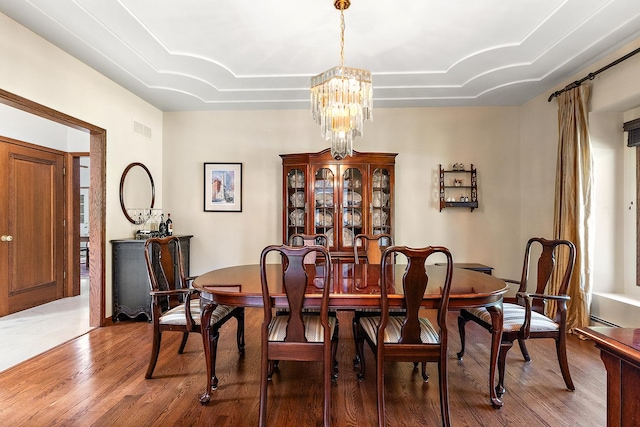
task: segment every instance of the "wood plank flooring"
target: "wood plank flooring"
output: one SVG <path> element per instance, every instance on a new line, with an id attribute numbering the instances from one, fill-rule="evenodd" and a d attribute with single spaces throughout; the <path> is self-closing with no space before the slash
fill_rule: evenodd
<path id="1" fill-rule="evenodd" d="M 204 407 L 197 401 L 206 382 L 200 335 L 190 337 L 184 355 L 177 355 L 180 334 L 165 333 L 154 379 L 144 380 L 151 343 L 151 325 L 145 322 L 125 322 L 93 331 L 0 374 L 0 420 L 4 426 L 256 426 L 258 418 L 261 309 L 246 309 L 246 355 L 239 358 L 235 345 L 235 322 L 226 325 L 221 333 L 217 370 L 220 384 L 210 403 Z M 606 372 L 593 343 L 569 336 L 568 355 L 576 392 L 567 391 L 559 371 L 553 340 L 535 340 L 528 343 L 532 363 L 524 363 L 516 345 L 508 355 L 504 407 L 497 411 L 490 406 L 488 395 L 488 363 L 490 338 L 488 332 L 471 323 L 467 327 L 467 350 L 464 360 L 459 362 L 454 354 L 459 350 L 456 314 L 452 311 L 449 318 L 450 337 L 449 362 L 451 420 L 454 426 L 604 426 L 606 422 Z M 269 387 L 268 415 L 271 426 L 321 426 L 322 382 L 321 367 L 318 363 L 282 362 Z M 372 352 L 366 349 L 367 375 L 361 383 L 357 382 L 352 364 L 354 350 L 351 332 L 351 312 L 340 312 L 339 378 L 332 391 L 332 426 L 376 426 L 375 368 Z M 424 383 L 412 364 L 390 364 L 386 366 L 387 426 L 441 425 L 436 365 L 429 365 L 430 382 Z"/>

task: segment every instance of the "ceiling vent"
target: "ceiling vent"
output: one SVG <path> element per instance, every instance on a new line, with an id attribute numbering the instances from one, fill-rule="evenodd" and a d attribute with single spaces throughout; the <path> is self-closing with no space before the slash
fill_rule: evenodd
<path id="1" fill-rule="evenodd" d="M 152 135 L 152 129 L 134 120 L 133 123 L 133 132 L 147 139 L 151 139 Z"/>

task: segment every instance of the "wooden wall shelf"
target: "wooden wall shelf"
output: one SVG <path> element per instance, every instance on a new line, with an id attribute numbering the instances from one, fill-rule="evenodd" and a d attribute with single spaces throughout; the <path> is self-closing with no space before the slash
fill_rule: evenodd
<path id="1" fill-rule="evenodd" d="M 439 205 L 440 211 L 445 208 L 468 208 L 472 211 L 478 207 L 477 186 L 477 171 L 471 163 L 470 170 L 449 169 L 445 170 L 440 163 L 439 168 Z M 455 185 L 453 180 L 461 180 L 461 185 Z"/>

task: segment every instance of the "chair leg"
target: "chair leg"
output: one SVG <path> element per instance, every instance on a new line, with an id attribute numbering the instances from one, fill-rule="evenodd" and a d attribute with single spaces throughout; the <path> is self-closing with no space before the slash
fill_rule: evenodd
<path id="1" fill-rule="evenodd" d="M 269 360 L 268 362 L 267 375 L 267 379 L 270 380 L 272 379 L 273 374 L 274 370 L 277 366 L 277 361 Z"/>
<path id="2" fill-rule="evenodd" d="M 332 358 L 332 379 L 334 382 L 337 381 L 338 373 L 337 349 L 338 347 L 338 335 L 339 337 L 338 329 L 339 325 L 336 325 L 334 333 L 331 344 L 332 350 L 331 348 Z"/>
<path id="3" fill-rule="evenodd" d="M 526 346 L 526 343 L 524 339 L 518 339 L 518 343 L 522 354 L 524 359 L 526 362 L 530 362 L 531 360 L 528 350 Z"/>
<path id="4" fill-rule="evenodd" d="M 244 354 L 245 352 L 244 324 L 244 308 L 240 309 L 235 315 L 237 322 L 237 342 L 238 350 L 240 354 Z"/>
<path id="5" fill-rule="evenodd" d="M 323 348 L 323 416 L 323 427 L 330 427 L 331 417 L 331 391 L 332 383 L 335 382 L 335 376 L 338 376 L 335 372 L 335 352 L 337 348 L 338 336 L 337 331 L 332 338 L 331 347 L 328 352 L 326 348 Z M 331 353 L 331 360 L 327 360 L 329 355 L 328 353 Z"/>
<path id="6" fill-rule="evenodd" d="M 442 417 L 443 426 L 447 427 L 451 426 L 449 406 L 448 385 L 447 357 L 446 351 L 441 358 L 440 362 L 438 364 L 440 392 L 441 415 Z"/>
<path id="7" fill-rule="evenodd" d="M 562 375 L 568 390 L 575 391 L 575 387 L 572 381 L 570 374 L 566 350 L 566 334 L 561 334 L 556 341 L 556 347 L 558 359 Z"/>
<path id="8" fill-rule="evenodd" d="M 366 365 L 364 355 L 364 337 L 361 335 L 358 336 L 358 341 L 356 345 L 357 353 L 360 359 L 359 368 L 359 372 L 358 370 L 357 377 L 358 381 L 362 381 L 364 377 Z"/>
<path id="9" fill-rule="evenodd" d="M 504 387 L 504 383 L 506 362 L 507 353 L 513 345 L 513 342 L 501 342 L 498 360 L 498 384 L 496 387 L 496 393 L 499 398 L 503 396 L 506 391 Z"/>
<path id="10" fill-rule="evenodd" d="M 385 415 L 384 384 L 384 361 L 382 357 L 376 357 L 376 378 L 377 400 L 378 424 L 379 427 L 383 427 L 386 426 Z M 362 365 L 364 365 L 364 360 L 362 360 Z"/>
<path id="11" fill-rule="evenodd" d="M 160 347 L 161 341 L 161 332 L 158 330 L 154 330 L 154 334 L 153 338 L 151 355 L 147 371 L 145 375 L 146 380 L 151 378 L 156 365 Z"/>
<path id="12" fill-rule="evenodd" d="M 429 378 L 429 375 L 427 374 L 426 367 L 427 366 L 426 362 L 422 362 L 422 376 L 423 380 L 425 383 L 428 382 Z"/>
<path id="13" fill-rule="evenodd" d="M 356 311 L 352 320 L 352 324 L 353 336 L 356 352 L 355 358 L 353 360 L 353 364 L 354 368 L 358 367 L 361 359 L 361 356 L 358 351 L 358 315 Z"/>
<path id="14" fill-rule="evenodd" d="M 184 349 L 186 345 L 189 334 L 189 332 L 184 332 L 183 335 L 180 346 L 178 350 L 178 354 L 183 354 Z"/>
<path id="15" fill-rule="evenodd" d="M 270 370 L 272 374 L 271 365 L 272 367 L 271 361 L 268 360 L 268 351 L 265 347 L 266 344 L 263 340 L 262 344 L 261 365 L 260 392 L 259 415 L 259 427 L 265 427 L 267 424 L 267 405 L 268 379 L 270 376 Z"/>
<path id="16" fill-rule="evenodd" d="M 457 354 L 457 356 L 458 360 L 462 360 L 465 351 L 465 347 L 466 335 L 465 326 L 468 320 L 461 315 L 458 318 L 458 325 L 459 333 L 461 344 L 461 349 Z"/>

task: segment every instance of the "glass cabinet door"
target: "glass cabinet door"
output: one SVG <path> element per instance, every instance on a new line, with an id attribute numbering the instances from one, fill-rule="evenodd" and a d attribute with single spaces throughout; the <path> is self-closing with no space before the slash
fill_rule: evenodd
<path id="1" fill-rule="evenodd" d="M 370 206 L 371 218 L 372 234 L 393 234 L 391 228 L 391 175 L 389 170 L 385 168 L 377 168 L 373 170 L 372 178 Z"/>
<path id="2" fill-rule="evenodd" d="M 335 174 L 333 170 L 329 168 L 318 168 L 314 174 L 313 194 L 314 200 L 314 230 L 313 234 L 326 234 L 330 249 L 336 247 L 336 237 L 334 232 L 336 223 L 335 219 L 336 203 L 336 191 L 334 191 L 335 183 Z"/>
<path id="3" fill-rule="evenodd" d="M 287 220 L 286 241 L 289 242 L 291 235 L 298 233 L 305 233 L 305 224 L 307 207 L 305 181 L 305 176 L 303 170 L 294 167 L 287 172 L 287 193 L 285 202 L 286 206 Z"/>
<path id="4" fill-rule="evenodd" d="M 364 204 L 363 193 L 364 186 L 362 169 L 358 167 L 350 167 L 342 171 L 342 199 L 340 219 L 342 228 L 342 248 L 353 248 L 355 236 L 364 233 L 364 223 L 363 208 Z"/>

